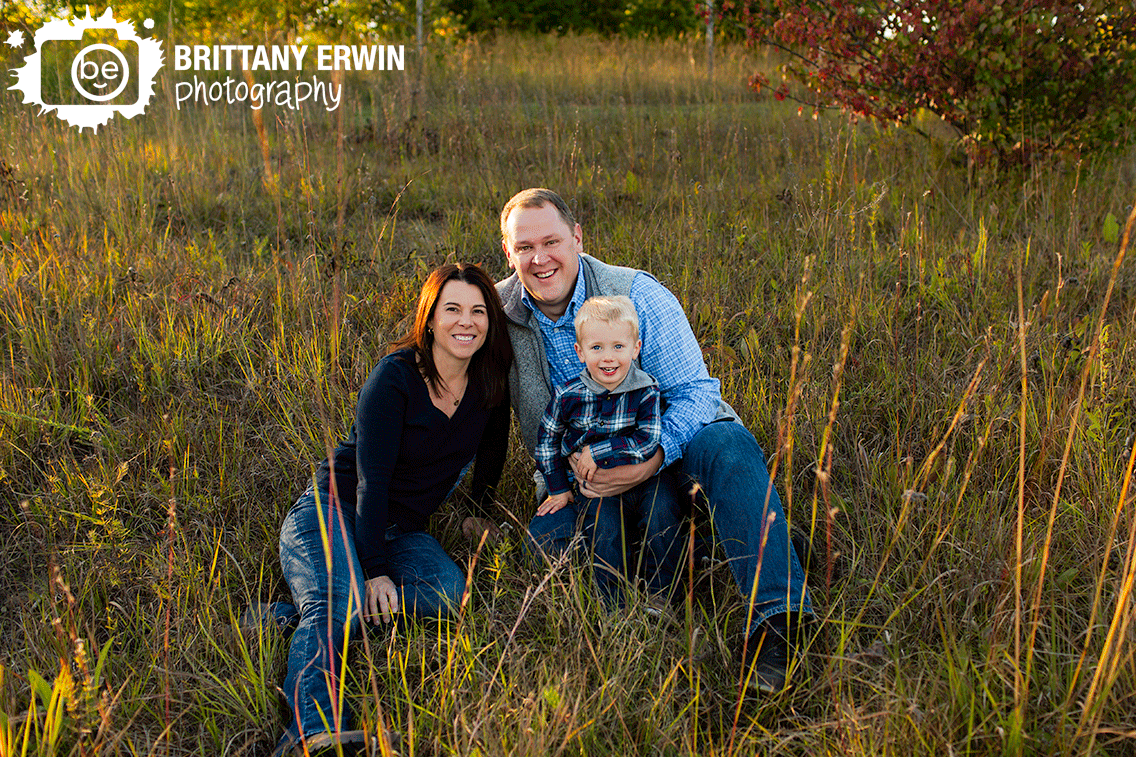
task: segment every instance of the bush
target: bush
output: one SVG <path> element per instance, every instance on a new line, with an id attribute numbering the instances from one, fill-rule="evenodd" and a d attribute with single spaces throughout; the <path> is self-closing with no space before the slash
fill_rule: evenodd
<path id="1" fill-rule="evenodd" d="M 1131 140 L 1130 115 L 1136 107 L 1136 13 L 1130 5 L 1107 0 L 1025 0 L 1014 4 L 993 0 L 884 0 L 880 2 L 834 2 L 810 0 L 770 0 L 763 6 L 746 5 L 743 12 L 750 39 L 786 47 L 794 57 L 780 68 L 784 77 L 806 83 L 811 93 L 808 104 L 819 108 L 835 104 L 853 114 L 889 122 L 904 122 L 921 108 L 929 109 L 959 130 L 973 154 L 1028 159 L 1031 154 L 1061 150 L 1094 151 Z M 769 86 L 768 76 L 759 72 L 751 82 L 756 90 Z M 788 95 L 784 83 L 774 92 L 780 99 Z"/>

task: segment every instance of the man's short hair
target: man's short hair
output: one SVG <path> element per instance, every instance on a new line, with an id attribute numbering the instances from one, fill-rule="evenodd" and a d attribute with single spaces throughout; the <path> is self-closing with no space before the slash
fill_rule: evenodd
<path id="1" fill-rule="evenodd" d="M 639 337 L 639 318 L 633 302 L 628 296 L 596 296 L 588 299 L 581 305 L 574 320 L 574 327 L 576 331 L 578 342 L 581 326 L 590 322 L 603 322 L 608 324 L 625 323 L 631 327 L 633 339 L 637 341 Z"/>
<path id="2" fill-rule="evenodd" d="M 502 241 L 507 243 L 507 219 L 512 210 L 518 207 L 529 208 L 538 208 L 550 203 L 555 207 L 561 219 L 568 227 L 570 231 L 575 229 L 576 223 L 575 217 L 562 197 L 552 190 L 544 188 L 529 188 L 514 195 L 503 207 L 500 218 L 500 226 Z"/>

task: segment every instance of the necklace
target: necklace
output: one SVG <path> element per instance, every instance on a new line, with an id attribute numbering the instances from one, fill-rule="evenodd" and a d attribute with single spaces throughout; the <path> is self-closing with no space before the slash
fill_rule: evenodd
<path id="1" fill-rule="evenodd" d="M 460 392 L 455 392 L 447 385 L 445 388 L 445 393 L 449 395 L 453 398 L 453 407 L 458 407 L 466 389 L 468 386 L 468 377 L 467 380 L 462 388 Z M 441 391 L 438 391 L 438 395 L 439 399 L 444 399 L 444 396 Z"/>
<path id="2" fill-rule="evenodd" d="M 466 380 L 459 394 L 451 390 L 448 384 L 445 384 L 440 378 L 435 382 L 427 381 L 429 393 L 433 396 L 437 396 L 439 401 L 445 401 L 445 395 L 449 395 L 453 400 L 453 407 L 457 408 L 460 404 L 465 392 L 468 387 L 469 379 L 468 374 L 464 375 Z M 417 362 L 421 370 L 421 358 Z"/>

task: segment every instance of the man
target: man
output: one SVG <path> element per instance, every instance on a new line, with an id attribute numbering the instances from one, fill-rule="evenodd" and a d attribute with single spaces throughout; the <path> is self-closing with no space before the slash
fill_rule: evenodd
<path id="1" fill-rule="evenodd" d="M 511 398 L 527 450 L 533 455 L 540 420 L 554 389 L 580 373 L 572 319 L 587 297 L 629 295 L 640 318 L 640 366 L 657 379 L 663 400 L 662 438 L 659 450 L 645 462 L 597 471 L 580 492 L 587 497 L 617 496 L 672 464 L 696 486 L 708 507 L 715 530 L 742 596 L 753 605 L 740 655 L 747 684 L 763 692 L 779 691 L 785 686 L 803 620 L 813 615 L 802 570 L 791 543 L 781 504 L 768 475 L 762 450 L 731 408 L 721 400 L 718 380 L 710 378 L 699 346 L 678 300 L 649 273 L 605 264 L 582 253 L 582 231 L 564 200 L 550 189 L 524 189 L 508 201 L 501 212 L 502 245 L 514 274 L 498 284 L 516 357 L 510 377 Z M 534 517 L 529 530 L 534 542 L 546 550 L 562 548 L 575 532 L 575 510 L 567 507 L 555 513 Z"/>

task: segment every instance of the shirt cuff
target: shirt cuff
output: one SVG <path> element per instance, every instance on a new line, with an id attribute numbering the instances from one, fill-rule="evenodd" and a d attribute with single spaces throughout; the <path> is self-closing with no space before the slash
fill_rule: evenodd
<path id="1" fill-rule="evenodd" d="M 384 561 L 369 567 L 362 566 L 365 580 L 370 580 L 379 576 L 388 575 L 388 568 Z"/>
<path id="2" fill-rule="evenodd" d="M 571 490 L 571 485 L 566 471 L 561 471 L 557 470 L 545 477 L 545 481 L 547 492 L 550 495 L 563 493 Z"/>

